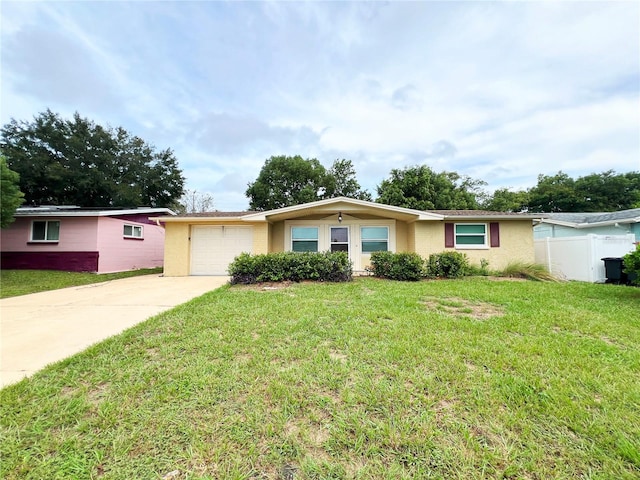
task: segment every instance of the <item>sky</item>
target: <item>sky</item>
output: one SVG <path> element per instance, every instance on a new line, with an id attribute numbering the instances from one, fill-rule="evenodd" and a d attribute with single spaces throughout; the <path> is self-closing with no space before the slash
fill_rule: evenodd
<path id="1" fill-rule="evenodd" d="M 1 1 L 1 53 L 0 122 L 4 125 L 12 119 L 29 121 L 48 108 L 68 119 L 76 112 L 104 126 L 122 127 L 160 149 L 172 148 L 184 173 L 187 188 L 212 195 L 216 210 L 233 211 L 248 209 L 247 184 L 256 179 L 265 161 L 276 154 L 317 158 L 328 169 L 336 158 L 352 160 L 361 186 L 376 195 L 376 187 L 394 169 L 426 164 L 436 172 L 451 171 L 487 182 L 488 193 L 497 188 L 526 189 L 537 185 L 538 174 L 553 175 L 561 171 L 574 178 L 612 169 L 619 173 L 640 171 L 640 1 L 495 2 L 491 1 L 354 2 L 74 1 Z"/>

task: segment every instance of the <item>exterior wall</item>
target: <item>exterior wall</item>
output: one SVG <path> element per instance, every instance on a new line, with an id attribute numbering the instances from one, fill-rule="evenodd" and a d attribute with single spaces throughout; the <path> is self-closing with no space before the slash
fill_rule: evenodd
<path id="1" fill-rule="evenodd" d="M 190 225 L 186 223 L 166 223 L 165 228 L 164 268 L 164 276 L 188 276 L 190 265 Z"/>
<path id="2" fill-rule="evenodd" d="M 471 264 L 479 265 L 483 259 L 489 262 L 489 269 L 501 269 L 507 266 L 511 261 L 520 261 L 530 263 L 535 261 L 533 237 L 531 220 L 521 220 L 517 221 L 500 221 L 500 247 L 477 249 L 453 248 L 444 248 L 444 222 L 417 222 L 415 228 L 416 252 L 425 258 L 434 253 L 440 253 L 444 251 L 457 251 L 466 254 Z M 483 222 L 473 221 L 468 223 L 485 223 Z"/>
<path id="3" fill-rule="evenodd" d="M 8 228 L 0 230 L 0 243 L 2 250 L 1 260 L 2 268 L 9 269 L 42 269 L 85 272 L 97 272 L 99 255 L 97 243 L 97 217 L 62 217 L 58 218 L 48 217 L 18 217 Z M 32 220 L 47 220 L 60 221 L 60 233 L 58 242 L 30 242 Z"/>
<path id="4" fill-rule="evenodd" d="M 250 224 L 253 228 L 253 254 L 262 254 L 269 253 L 270 244 L 269 231 L 269 224 L 265 222 L 260 224 Z"/>
<path id="5" fill-rule="evenodd" d="M 270 244 L 270 252 L 283 252 L 285 249 L 285 230 L 284 221 L 280 221 L 275 223 L 271 225 L 271 230 L 270 235 L 271 239 Z"/>
<path id="6" fill-rule="evenodd" d="M 0 239 L 2 251 L 7 252 L 15 251 L 26 252 L 65 252 L 97 251 L 97 217 L 34 217 L 30 218 L 19 217 L 6 229 L 0 230 Z M 32 220 L 53 221 L 60 221 L 60 237 L 58 242 L 41 242 L 35 243 L 30 241 Z"/>
<path id="7" fill-rule="evenodd" d="M 396 234 L 396 252 L 405 252 L 409 251 L 408 248 L 408 231 L 407 222 L 397 221 L 395 222 Z"/>
<path id="8" fill-rule="evenodd" d="M 163 227 L 146 222 L 139 222 L 140 218 L 129 219 L 125 217 L 116 218 L 106 217 L 99 217 L 97 224 L 98 236 L 97 234 L 99 256 L 98 273 L 103 273 L 123 271 L 135 269 L 161 267 L 163 263 L 163 254 L 165 234 Z M 123 229 L 124 224 L 143 226 L 143 239 L 124 238 Z"/>

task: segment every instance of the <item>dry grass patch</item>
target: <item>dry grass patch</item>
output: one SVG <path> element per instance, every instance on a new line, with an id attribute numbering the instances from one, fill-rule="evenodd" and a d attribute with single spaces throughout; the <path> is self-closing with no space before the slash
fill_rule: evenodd
<path id="1" fill-rule="evenodd" d="M 420 302 L 430 309 L 457 317 L 468 318 L 478 320 L 484 320 L 505 315 L 504 308 L 491 304 L 483 302 L 472 301 L 458 297 L 449 297 L 445 298 L 439 297 L 426 297 Z"/>

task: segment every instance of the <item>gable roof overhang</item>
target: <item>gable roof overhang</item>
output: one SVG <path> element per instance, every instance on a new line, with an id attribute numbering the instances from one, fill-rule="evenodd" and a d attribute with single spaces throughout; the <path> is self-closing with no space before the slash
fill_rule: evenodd
<path id="1" fill-rule="evenodd" d="M 332 215 L 341 213 L 353 216 L 364 214 L 400 220 L 410 223 L 420 220 L 442 221 L 444 216 L 437 213 L 428 212 L 399 207 L 343 197 L 332 198 L 268 211 L 252 213 L 241 217 L 243 221 L 252 222 L 260 221 L 273 222 L 292 219 L 312 215 Z"/>
<path id="2" fill-rule="evenodd" d="M 501 212 L 478 210 L 436 210 L 434 211 L 444 216 L 445 221 L 465 220 L 466 221 L 514 221 L 523 220 L 540 221 L 545 218 L 545 214 L 536 214 L 505 212 Z"/>

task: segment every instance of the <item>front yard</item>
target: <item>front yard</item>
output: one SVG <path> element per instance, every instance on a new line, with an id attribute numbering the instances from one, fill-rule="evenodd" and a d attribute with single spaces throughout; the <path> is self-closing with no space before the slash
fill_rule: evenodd
<path id="1" fill-rule="evenodd" d="M 301 284 L 222 288 L 161 315 L 0 392 L 1 478 L 316 479 L 424 478 L 627 479 L 640 477 L 640 288 L 578 283 L 555 284 L 482 278 L 404 283 L 365 278 L 344 284 Z"/>

